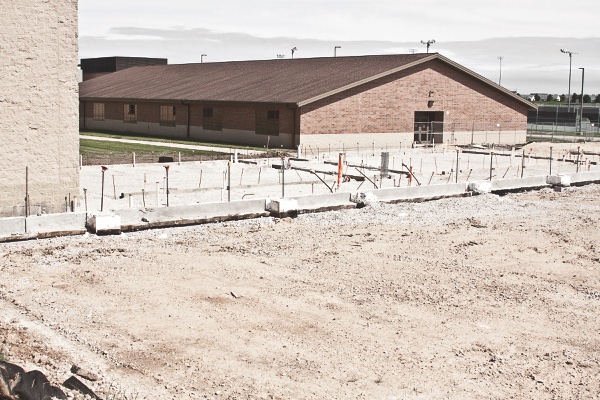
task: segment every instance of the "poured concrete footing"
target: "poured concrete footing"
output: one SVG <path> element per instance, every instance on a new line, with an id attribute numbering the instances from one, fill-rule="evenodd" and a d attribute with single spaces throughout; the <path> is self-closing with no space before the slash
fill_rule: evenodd
<path id="1" fill-rule="evenodd" d="M 208 203 L 191 205 L 140 209 L 126 209 L 110 212 L 93 214 L 88 217 L 83 213 L 67 213 L 4 218 L 0 218 L 0 242 L 83 234 L 88 230 L 99 235 L 119 234 L 126 231 L 182 226 L 271 216 L 276 217 L 293 217 L 299 214 L 357 208 L 372 202 L 396 203 L 401 202 L 417 202 L 452 197 L 462 197 L 480 193 L 489 193 L 500 194 L 551 187 L 559 190 L 570 185 L 580 185 L 592 183 L 600 183 L 600 170 L 566 175 L 541 176 L 439 185 L 414 186 L 410 187 L 378 189 L 351 194 L 346 192 L 302 196 L 290 198 L 244 200 L 233 202 Z"/>
<path id="2" fill-rule="evenodd" d="M 4 218 L 0 219 L 0 242 L 36 239 L 83 234 L 87 232 L 85 224 L 85 213 L 64 213 L 62 214 L 56 214 L 34 215 L 26 217 L 18 217 Z"/>

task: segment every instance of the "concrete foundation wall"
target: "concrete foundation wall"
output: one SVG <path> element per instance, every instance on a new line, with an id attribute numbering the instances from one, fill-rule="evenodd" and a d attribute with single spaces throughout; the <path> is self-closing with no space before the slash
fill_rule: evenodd
<path id="1" fill-rule="evenodd" d="M 571 184 L 592 183 L 596 183 L 600 182 L 600 171 L 593 171 L 589 172 L 583 172 L 572 174 L 570 176 L 571 180 Z"/>
<path id="2" fill-rule="evenodd" d="M 551 186 L 547 184 L 547 176 L 538 176 L 519 178 L 513 178 L 493 180 L 491 182 L 491 192 L 505 191 L 540 188 L 549 186 Z"/>
<path id="3" fill-rule="evenodd" d="M 293 138 L 292 134 L 281 133 L 278 135 L 259 135 L 252 131 L 229 129 L 224 129 L 221 131 L 214 131 L 206 130 L 200 127 L 190 127 L 190 138 L 195 140 L 202 141 L 222 143 L 231 143 L 272 149 L 277 148 L 292 148 Z"/>
<path id="4" fill-rule="evenodd" d="M 77 196 L 79 192 L 78 143 L 78 100 L 77 67 L 78 61 L 77 26 L 77 0 L 21 0 L 17 1 L 3 1 L 0 10 L 0 70 L 2 74 L 0 81 L 0 131 L 2 135 L 2 156 L 0 160 L 0 215 L 23 215 L 26 191 L 26 167 L 28 170 L 28 189 L 31 209 L 49 213 L 66 211 L 65 198 Z"/>
<path id="5" fill-rule="evenodd" d="M 165 207 L 144 210 L 136 209 L 118 210 L 114 212 L 121 217 L 121 229 L 125 231 L 138 230 L 168 226 L 186 225 L 227 220 L 262 217 L 270 215 L 266 210 L 266 199 L 253 200 L 221 203 L 209 203 L 185 206 Z"/>
<path id="6" fill-rule="evenodd" d="M 351 201 L 349 193 L 330 193 L 332 194 L 315 195 L 292 197 L 297 203 L 298 211 L 300 213 L 308 211 L 322 211 L 347 208 L 353 208 L 357 205 Z"/>
<path id="7" fill-rule="evenodd" d="M 25 217 L 0 218 L 0 242 L 14 240 L 19 240 L 81 234 L 86 232 L 86 213 L 62 213 L 60 214 L 37 215 Z"/>
<path id="8" fill-rule="evenodd" d="M 446 197 L 460 196 L 465 194 L 467 190 L 467 183 L 459 183 L 455 184 L 435 185 L 416 186 L 401 188 L 379 189 L 370 191 L 375 197 L 376 201 L 387 202 L 420 199 L 425 200 Z"/>

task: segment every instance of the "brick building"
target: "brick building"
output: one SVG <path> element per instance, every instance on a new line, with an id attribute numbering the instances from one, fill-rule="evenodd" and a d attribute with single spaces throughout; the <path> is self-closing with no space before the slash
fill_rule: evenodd
<path id="1" fill-rule="evenodd" d="M 527 110 L 536 107 L 532 103 L 439 54 L 407 54 L 398 55 L 297 59 L 173 65 L 132 68 L 80 83 L 80 128 L 92 130 L 126 132 L 148 135 L 216 142 L 290 148 L 300 145 L 333 146 L 397 145 L 402 141 L 431 141 L 458 144 L 475 142 L 512 143 L 525 141 Z"/>
<path id="2" fill-rule="evenodd" d="M 0 130 L 2 137 L 2 156 L 0 160 L 0 216 L 63 212 L 70 208 L 69 199 L 73 201 L 79 194 L 79 182 L 78 153 L 79 147 L 77 65 L 78 47 L 77 0 L 21 0 L 17 1 L 3 1 L 0 7 L 0 60 Z M 25 208 L 26 196 L 29 207 Z"/>

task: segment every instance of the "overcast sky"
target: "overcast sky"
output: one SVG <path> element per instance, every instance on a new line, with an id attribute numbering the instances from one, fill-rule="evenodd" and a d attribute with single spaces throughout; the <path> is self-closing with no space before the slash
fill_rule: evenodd
<path id="1" fill-rule="evenodd" d="M 569 56 L 560 52 L 561 48 L 577 53 L 573 57 L 571 92 L 581 92 L 581 67 L 585 67 L 585 93 L 600 93 L 600 35 L 598 21 L 600 14 L 600 0 L 580 0 L 575 2 L 563 0 L 504 0 L 498 1 L 474 0 L 423 0 L 407 2 L 396 0 L 265 0 L 258 1 L 224 0 L 213 1 L 197 0 L 79 0 L 80 58 L 115 56 L 132 56 L 168 58 L 170 63 L 197 63 L 205 53 L 204 62 L 276 58 L 278 54 L 291 58 L 291 48 L 297 47 L 294 57 L 333 57 L 334 46 L 342 46 L 337 51 L 338 56 L 419 52 L 426 52 L 426 46 L 419 41 L 435 39 L 429 51 L 440 53 L 497 83 L 500 78 L 500 61 L 497 57 L 502 56 L 502 86 L 523 93 L 538 92 L 562 94 L 568 92 Z"/>

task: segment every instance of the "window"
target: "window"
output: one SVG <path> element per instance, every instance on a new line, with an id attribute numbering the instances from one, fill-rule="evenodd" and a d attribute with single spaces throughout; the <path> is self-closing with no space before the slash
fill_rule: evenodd
<path id="1" fill-rule="evenodd" d="M 105 119 L 105 107 L 104 103 L 93 103 L 93 119 L 97 121 L 104 121 Z"/>
<path id="2" fill-rule="evenodd" d="M 161 106 L 160 109 L 160 125 L 163 126 L 176 126 L 176 107 L 174 106 Z"/>
<path id="3" fill-rule="evenodd" d="M 219 108 L 207 107 L 203 107 L 203 129 L 208 130 L 218 131 L 222 131 L 222 119 L 221 112 Z"/>
<path id="4" fill-rule="evenodd" d="M 134 104 L 125 104 L 124 107 L 124 122 L 129 123 L 137 123 L 137 106 Z"/>
<path id="5" fill-rule="evenodd" d="M 268 135 L 279 135 L 280 129 L 279 110 L 274 110 L 256 109 L 255 127 L 255 131 L 257 134 Z"/>

